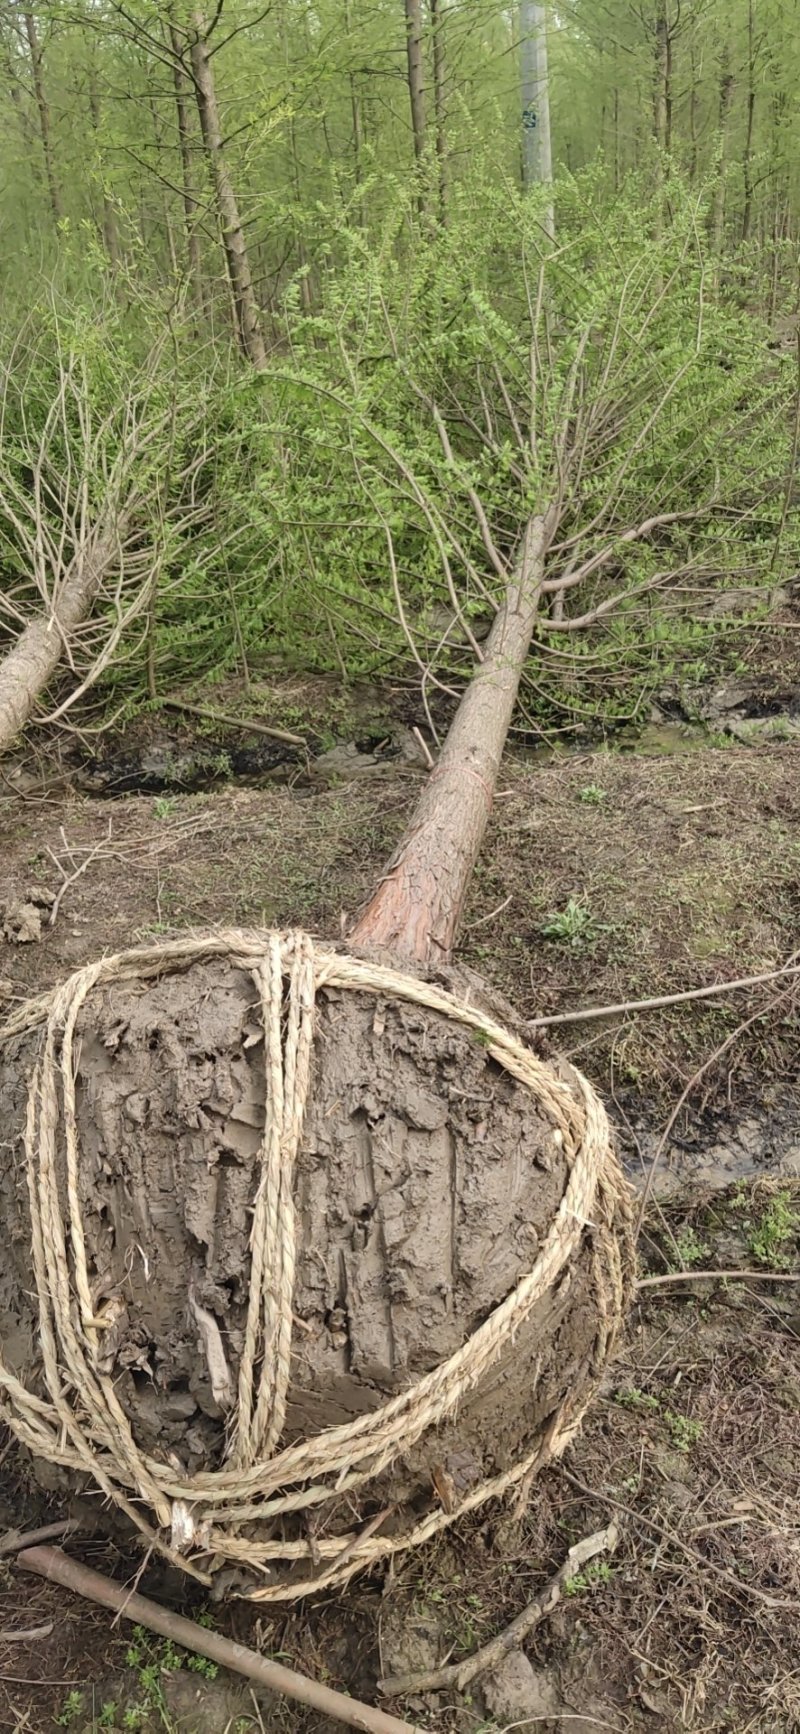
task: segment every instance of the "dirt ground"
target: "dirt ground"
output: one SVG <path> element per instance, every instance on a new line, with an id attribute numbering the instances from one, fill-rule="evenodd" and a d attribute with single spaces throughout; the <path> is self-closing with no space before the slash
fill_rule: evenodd
<path id="1" fill-rule="evenodd" d="M 207 1608 L 215 1625 L 331 1684 L 375 1701 L 379 1678 L 458 1660 L 504 1627 L 547 1583 L 577 1540 L 616 1521 L 619 1544 L 587 1570 L 524 1644 L 529 1666 L 483 1687 L 407 1695 L 390 1706 L 423 1729 L 482 1734 L 514 1728 L 760 1734 L 800 1731 L 800 1292 L 800 1171 L 796 1005 L 791 978 L 715 1000 L 552 1028 L 536 1038 L 568 1053 L 606 1094 L 632 1175 L 648 1165 L 682 1093 L 690 1093 L 666 1139 L 641 1245 L 643 1278 L 669 1279 L 641 1288 L 623 1350 L 586 1425 L 564 1460 L 539 1478 L 525 1514 L 493 1511 L 343 1595 L 260 1617 L 241 1603 Z M 467 913 L 461 953 L 532 1019 L 775 970 L 800 950 L 800 761 L 793 745 L 721 746 L 661 756 L 586 753 L 546 762 L 509 758 Z M 0 945 L 2 992 L 11 1005 L 98 953 L 154 936 L 216 923 L 299 924 L 337 936 L 369 887 L 405 820 L 422 772 L 395 762 L 334 786 L 222 786 L 209 793 L 98 798 L 69 787 L 0 788 L 0 899 L 9 936 Z M 0 1730 L 171 1730 L 173 1734 L 244 1734 L 245 1728 L 319 1734 L 330 1724 L 188 1667 L 177 1654 L 3 1564 L 0 1579 Z M 21 1461 L 8 1446 L 0 1460 L 0 1527 L 40 1523 L 60 1511 L 29 1489 Z M 120 1559 L 100 1532 L 74 1547 L 92 1564 L 130 1582 L 140 1562 Z M 40 935 L 19 944 L 19 911 L 35 887 L 60 899 L 52 926 L 47 901 L 38 904 Z M 150 1568 L 139 1586 L 178 1603 L 184 1587 Z M 697 1277 L 703 1271 L 750 1271 L 749 1278 Z"/>

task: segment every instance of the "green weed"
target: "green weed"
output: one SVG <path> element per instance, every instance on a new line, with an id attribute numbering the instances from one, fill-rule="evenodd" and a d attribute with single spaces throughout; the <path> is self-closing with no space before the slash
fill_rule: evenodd
<path id="1" fill-rule="evenodd" d="M 675 1413 L 667 1409 L 664 1416 L 674 1448 L 681 1453 L 688 1454 L 703 1434 L 703 1423 Z"/>
<path id="2" fill-rule="evenodd" d="M 169 1640 L 155 1641 L 142 1626 L 133 1628 L 133 1640 L 126 1652 L 126 1665 L 137 1674 L 137 1700 L 126 1709 L 122 1717 L 121 1725 L 126 1734 L 134 1734 L 150 1721 L 156 1720 L 167 1734 L 176 1734 L 164 1693 L 163 1682 L 165 1677 L 178 1672 L 184 1666 L 210 1681 L 218 1677 L 218 1665 L 205 1657 L 183 1652 Z M 212 1616 L 207 1612 L 200 1617 L 200 1623 L 207 1626 L 213 1623 Z M 98 1723 L 99 1727 L 114 1727 L 113 1720 Z"/>
<path id="3" fill-rule="evenodd" d="M 84 1694 L 80 1691 L 74 1688 L 67 1695 L 59 1713 L 53 1718 L 57 1727 L 71 1727 L 83 1712 L 84 1704 Z"/>
<path id="4" fill-rule="evenodd" d="M 585 1569 L 568 1580 L 564 1585 L 564 1594 L 569 1597 L 579 1595 L 599 1584 L 606 1584 L 612 1579 L 613 1573 L 612 1567 L 605 1561 L 591 1562 Z"/>
<path id="5" fill-rule="evenodd" d="M 543 936 L 576 949 L 588 945 L 596 936 L 599 930 L 597 924 L 586 903 L 582 900 L 570 897 L 564 909 L 553 913 L 541 926 L 540 930 Z"/>
<path id="6" fill-rule="evenodd" d="M 660 1407 L 658 1398 L 635 1387 L 620 1388 L 614 1395 L 614 1400 L 619 1406 L 638 1411 L 657 1411 Z"/>
<path id="7" fill-rule="evenodd" d="M 790 1268 L 794 1261 L 786 1247 L 800 1235 L 800 1213 L 793 1207 L 789 1190 L 777 1192 L 764 1209 L 757 1227 L 749 1242 L 752 1255 L 762 1265 L 773 1269 L 784 1270 Z"/>
<path id="8" fill-rule="evenodd" d="M 675 1249 L 677 1268 L 682 1269 L 692 1269 L 702 1264 L 710 1256 L 711 1248 L 700 1240 L 693 1226 L 686 1225 L 675 1238 Z"/>
<path id="9" fill-rule="evenodd" d="M 608 798 L 607 791 L 596 783 L 591 783 L 579 791 L 579 799 L 583 804 L 592 805 L 600 805 Z"/>

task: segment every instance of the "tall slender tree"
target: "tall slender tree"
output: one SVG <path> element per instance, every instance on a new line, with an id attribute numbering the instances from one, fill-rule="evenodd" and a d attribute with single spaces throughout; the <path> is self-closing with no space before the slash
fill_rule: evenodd
<path id="1" fill-rule="evenodd" d="M 718 162 L 709 216 L 709 232 L 715 254 L 719 258 L 723 247 L 730 122 L 735 82 L 729 41 L 724 41 L 720 57 L 718 126 Z"/>
<path id="2" fill-rule="evenodd" d="M 196 192 L 192 156 L 192 146 L 189 97 L 190 93 L 184 57 L 187 52 L 186 38 L 171 17 L 167 26 L 171 51 L 172 71 L 181 172 L 182 201 L 184 210 L 189 277 L 195 302 L 201 312 L 204 305 L 203 277 L 199 230 L 200 205 Z"/>
<path id="3" fill-rule="evenodd" d="M 442 223 L 446 222 L 448 197 L 448 153 L 446 111 L 446 50 L 444 28 L 444 0 L 430 0 L 436 145 L 438 171 L 440 216 Z"/>
<path id="4" fill-rule="evenodd" d="M 552 185 L 552 162 L 546 7 L 537 0 L 521 0 L 520 15 L 521 39 L 521 81 L 523 128 L 523 184 L 527 189 L 539 183 L 549 189 Z M 546 207 L 545 225 L 550 235 L 554 234 L 554 215 L 552 202 Z"/>
<path id="5" fill-rule="evenodd" d="M 64 212 L 59 185 L 55 170 L 52 142 L 50 110 L 45 91 L 43 68 L 43 57 L 36 20 L 32 12 L 26 11 L 24 15 L 24 23 L 30 56 L 33 85 L 38 113 L 40 133 L 46 181 L 53 220 L 57 228 L 63 218 Z"/>
<path id="6" fill-rule="evenodd" d="M 260 370 L 266 366 L 266 352 L 244 229 L 228 165 L 217 100 L 216 88 L 204 14 L 199 7 L 191 15 L 191 60 L 201 131 L 210 166 L 234 306 L 237 333 L 243 353 Z"/>
<path id="7" fill-rule="evenodd" d="M 422 10 L 421 0 L 404 0 L 406 29 L 407 72 L 413 141 L 415 158 L 419 164 L 424 156 L 426 138 L 426 110 L 424 72 Z"/>

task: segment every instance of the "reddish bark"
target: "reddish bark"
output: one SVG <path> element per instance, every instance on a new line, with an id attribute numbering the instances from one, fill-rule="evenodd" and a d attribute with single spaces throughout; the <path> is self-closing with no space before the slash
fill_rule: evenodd
<path id="1" fill-rule="evenodd" d="M 549 526 L 546 517 L 535 517 L 528 522 L 514 573 L 488 639 L 484 659 L 464 693 L 436 767 L 426 783 L 407 830 L 370 901 L 360 915 L 349 938 L 358 946 L 386 951 L 399 961 L 426 966 L 447 959 L 454 943 L 471 876 L 491 810 L 498 772 L 538 609 Z"/>

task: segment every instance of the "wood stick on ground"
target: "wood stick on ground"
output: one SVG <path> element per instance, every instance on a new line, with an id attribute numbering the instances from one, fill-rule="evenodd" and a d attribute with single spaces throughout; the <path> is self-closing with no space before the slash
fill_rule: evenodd
<path id="1" fill-rule="evenodd" d="M 414 1695 L 421 1692 L 432 1692 L 453 1687 L 462 1690 L 474 1679 L 495 1669 L 509 1652 L 518 1648 L 533 1629 L 555 1609 L 567 1586 L 588 1562 L 600 1554 L 613 1551 L 618 1541 L 618 1527 L 612 1522 L 608 1527 L 584 1539 L 571 1548 L 564 1563 L 542 1591 L 534 1597 L 506 1629 L 464 1660 L 424 1674 L 390 1677 L 380 1682 L 382 1692 L 388 1696 Z"/>
<path id="2" fill-rule="evenodd" d="M 800 1283 L 800 1271 L 792 1273 L 780 1272 L 769 1269 L 743 1269 L 718 1269 L 684 1270 L 665 1273 L 639 1279 L 636 1284 L 636 1292 L 649 1288 L 683 1282 L 741 1280 L 753 1280 L 763 1282 L 777 1282 Z"/>
<path id="3" fill-rule="evenodd" d="M 0 1538 L 0 1558 L 8 1557 L 22 1550 L 30 1549 L 40 1544 L 62 1539 L 78 1530 L 79 1524 L 74 1520 L 61 1520 L 27 1532 L 9 1531 Z"/>
<path id="4" fill-rule="evenodd" d="M 49 1620 L 36 1627 L 20 1628 L 12 1628 L 0 1630 L 0 1644 L 19 1642 L 28 1643 L 45 1639 L 52 1634 L 55 1624 L 54 1620 Z"/>
<path id="5" fill-rule="evenodd" d="M 304 738 L 288 730 L 268 725 L 253 719 L 240 717 L 177 700 L 163 699 L 162 707 L 196 716 L 205 720 L 242 730 L 258 733 L 279 741 L 303 747 L 307 744 Z"/>
<path id="6" fill-rule="evenodd" d="M 412 1725 L 321 1684 L 264 1657 L 245 1646 L 173 1612 L 69 1558 L 59 1548 L 33 1547 L 18 1554 L 17 1565 L 107 1608 L 177 1644 L 250 1679 L 262 1687 L 288 1697 L 367 1734 L 420 1734 Z"/>
<path id="7" fill-rule="evenodd" d="M 526 1027 L 531 1030 L 573 1023 L 581 1023 L 611 1016 L 663 1008 L 682 1003 L 720 996 L 772 981 L 786 976 L 800 974 L 800 964 L 790 964 L 767 972 L 659 997 L 584 1008 L 580 1010 L 534 1018 L 527 1022 Z"/>

